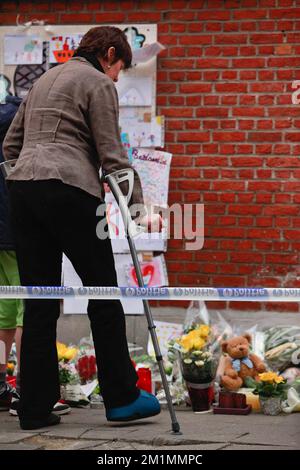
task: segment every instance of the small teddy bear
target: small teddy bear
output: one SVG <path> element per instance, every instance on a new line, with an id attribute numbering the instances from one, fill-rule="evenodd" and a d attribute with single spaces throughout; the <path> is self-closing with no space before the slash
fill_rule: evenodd
<path id="1" fill-rule="evenodd" d="M 221 378 L 221 385 L 229 391 L 236 391 L 243 385 L 246 378 L 250 377 L 258 381 L 258 374 L 265 371 L 266 367 L 262 360 L 257 356 L 249 352 L 251 341 L 251 337 L 248 333 L 234 338 L 227 341 L 222 342 L 222 348 L 223 352 L 228 354 L 225 359 L 225 363 L 224 372 Z"/>

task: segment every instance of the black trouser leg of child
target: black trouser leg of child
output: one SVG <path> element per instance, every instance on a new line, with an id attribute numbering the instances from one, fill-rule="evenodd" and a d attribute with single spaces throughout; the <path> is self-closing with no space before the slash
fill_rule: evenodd
<path id="1" fill-rule="evenodd" d="M 61 282 L 61 273 L 62 251 L 68 256 L 85 286 L 117 286 L 117 281 L 111 245 L 109 238 L 102 240 L 96 237 L 96 225 L 100 220 L 96 216 L 99 199 L 77 188 L 64 184 L 56 179 L 45 181 L 16 181 L 10 184 L 10 194 L 12 218 L 21 283 L 25 286 L 59 286 Z M 56 347 L 56 329 L 60 308 L 60 301 L 43 299 L 33 300 L 27 299 L 25 303 L 24 325 L 21 352 L 21 396 L 19 414 L 20 419 L 46 418 L 59 398 L 58 365 Z M 112 300 L 89 300 L 88 311 L 95 347 L 100 386 L 106 408 L 112 408 L 122 406 L 132 402 L 138 397 L 139 393 L 136 387 L 137 375 L 131 363 L 127 345 L 124 313 L 120 302 Z"/>

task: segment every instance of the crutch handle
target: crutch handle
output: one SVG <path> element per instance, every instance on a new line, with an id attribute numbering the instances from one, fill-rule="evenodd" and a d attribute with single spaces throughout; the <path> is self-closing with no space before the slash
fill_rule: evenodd
<path id="1" fill-rule="evenodd" d="M 17 162 L 17 159 L 13 159 L 1 163 L 0 166 L 1 171 L 4 177 L 5 178 L 7 178 L 9 176 Z"/>
<path id="2" fill-rule="evenodd" d="M 105 175 L 105 179 L 109 186 L 112 193 L 115 198 L 118 205 L 120 209 L 125 228 L 125 232 L 129 237 L 133 237 L 138 235 L 144 232 L 145 228 L 138 225 L 132 220 L 131 214 L 129 210 L 128 205 L 132 195 L 134 184 L 134 172 L 131 168 L 127 168 L 127 169 L 115 171 L 115 172 Z M 128 191 L 127 195 L 124 195 L 120 188 L 120 184 L 126 181 L 128 182 Z"/>

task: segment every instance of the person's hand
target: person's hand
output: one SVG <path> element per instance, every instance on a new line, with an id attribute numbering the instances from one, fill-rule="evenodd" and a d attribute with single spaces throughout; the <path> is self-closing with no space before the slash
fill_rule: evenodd
<path id="1" fill-rule="evenodd" d="M 147 232 L 160 232 L 162 231 L 163 223 L 162 217 L 158 214 L 152 214 L 150 215 L 146 215 L 140 218 L 138 222 L 138 224 L 144 227 L 145 227 Z"/>

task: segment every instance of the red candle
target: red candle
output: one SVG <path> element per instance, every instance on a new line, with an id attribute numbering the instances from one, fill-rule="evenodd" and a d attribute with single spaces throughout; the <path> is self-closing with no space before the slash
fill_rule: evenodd
<path id="1" fill-rule="evenodd" d="M 137 373 L 139 378 L 137 383 L 137 387 L 150 393 L 152 393 L 152 384 L 151 373 L 151 369 L 147 368 L 139 368 L 137 371 Z"/>

